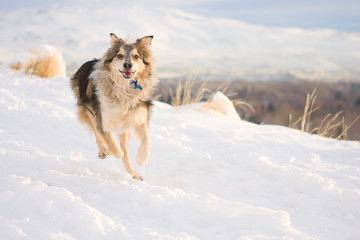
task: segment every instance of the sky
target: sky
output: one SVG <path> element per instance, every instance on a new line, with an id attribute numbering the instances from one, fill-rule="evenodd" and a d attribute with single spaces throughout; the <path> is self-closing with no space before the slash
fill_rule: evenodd
<path id="1" fill-rule="evenodd" d="M 274 0 L 270 1 L 266 0 L 227 0 L 223 1 L 216 1 L 204 3 L 197 6 L 192 10 L 208 15 L 213 15 L 219 17 L 227 17 L 247 22 L 252 24 L 256 24 L 268 26 L 289 27 L 298 27 L 307 29 L 320 28 L 331 28 L 346 31 L 360 31 L 360 1 L 356 0 L 335 1 L 333 0 L 304 0 L 300 1 L 288 0 Z"/>
<path id="2" fill-rule="evenodd" d="M 243 21 L 252 24 L 257 24 L 266 26 L 285 27 L 297 27 L 307 29 L 329 28 L 349 32 L 355 31 L 360 32 L 360 1 L 358 0 L 344 0 L 340 1 L 328 0 L 304 0 L 300 1 L 288 0 L 220 0 L 201 0 L 193 1 L 189 0 L 177 1 L 153 0 L 155 1 L 136 0 L 131 3 L 157 5 L 178 8 L 189 12 L 206 16 L 210 16 L 224 18 L 229 18 Z M 20 8 L 43 7 L 48 7 L 54 5 L 69 5 L 82 3 L 87 5 L 92 4 L 96 0 L 82 0 L 78 1 L 68 0 L 35 0 L 15 0 L 11 1 L 1 1 L 0 8 L 1 11 L 12 11 Z M 122 1 L 116 0 L 117 5 Z"/>

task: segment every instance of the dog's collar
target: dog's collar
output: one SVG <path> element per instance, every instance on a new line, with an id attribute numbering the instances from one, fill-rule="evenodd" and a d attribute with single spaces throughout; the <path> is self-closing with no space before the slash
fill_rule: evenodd
<path id="1" fill-rule="evenodd" d="M 138 84 L 138 80 L 130 80 L 130 85 L 134 84 L 134 89 L 137 90 L 135 89 L 143 90 L 143 88 Z"/>
<path id="2" fill-rule="evenodd" d="M 130 80 L 130 87 L 133 83 L 134 85 L 134 89 L 137 90 L 135 89 L 143 90 L 143 88 L 138 84 L 138 80 Z M 115 82 L 117 81 L 110 80 L 111 83 L 119 87 L 119 85 Z"/>

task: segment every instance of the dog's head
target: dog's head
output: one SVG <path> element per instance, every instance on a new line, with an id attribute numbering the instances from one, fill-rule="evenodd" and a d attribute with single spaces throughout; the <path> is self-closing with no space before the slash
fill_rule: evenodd
<path id="1" fill-rule="evenodd" d="M 115 34 L 111 33 L 111 46 L 107 52 L 104 57 L 104 64 L 107 69 L 110 73 L 115 81 L 119 81 L 140 80 L 150 76 L 154 61 L 152 55 L 150 48 L 151 43 L 153 36 L 146 36 L 142 38 L 136 40 L 136 42 L 131 44 L 125 43 L 122 39 L 117 37 Z"/>

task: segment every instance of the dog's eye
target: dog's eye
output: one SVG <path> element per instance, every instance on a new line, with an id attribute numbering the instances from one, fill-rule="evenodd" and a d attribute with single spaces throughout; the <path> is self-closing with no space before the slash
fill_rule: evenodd
<path id="1" fill-rule="evenodd" d="M 122 54 L 117 54 L 117 56 L 116 57 L 120 59 L 124 57 L 123 56 Z"/>
<path id="2" fill-rule="evenodd" d="M 139 59 L 139 55 L 135 54 L 137 55 L 134 55 L 135 60 L 136 59 Z"/>

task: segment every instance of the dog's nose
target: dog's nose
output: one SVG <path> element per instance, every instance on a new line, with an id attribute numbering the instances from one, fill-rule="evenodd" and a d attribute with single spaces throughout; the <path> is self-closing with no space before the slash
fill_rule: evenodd
<path id="1" fill-rule="evenodd" d="M 131 69 L 132 67 L 132 63 L 130 62 L 125 62 L 123 65 L 125 69 Z"/>

